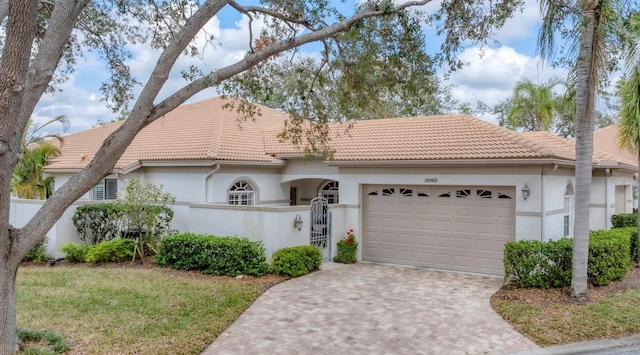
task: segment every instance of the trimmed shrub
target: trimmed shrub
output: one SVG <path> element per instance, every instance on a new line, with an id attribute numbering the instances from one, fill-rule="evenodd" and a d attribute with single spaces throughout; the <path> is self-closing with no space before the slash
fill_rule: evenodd
<path id="1" fill-rule="evenodd" d="M 638 262 L 638 229 L 635 227 L 625 227 L 623 228 L 618 228 L 615 230 L 619 230 L 623 231 L 629 235 L 630 247 L 630 256 L 632 261 L 634 261 Z"/>
<path id="2" fill-rule="evenodd" d="M 159 253 L 156 258 L 158 265 L 169 267 L 180 270 L 198 270 L 208 274 L 237 276 L 242 274 L 251 275 L 262 275 L 268 271 L 266 260 L 265 249 L 262 242 L 253 242 L 246 238 L 230 237 L 222 237 L 189 233 L 184 233 L 168 236 L 162 240 Z"/>
<path id="3" fill-rule="evenodd" d="M 637 217 L 638 219 L 637 213 L 633 213 L 631 214 L 619 214 L 613 215 L 611 216 L 612 228 L 636 227 L 637 227 Z"/>
<path id="4" fill-rule="evenodd" d="M 102 242 L 96 245 L 89 246 L 86 256 L 86 261 L 89 263 L 114 262 L 119 262 L 129 260 L 133 257 L 135 243 L 133 239 L 120 238 L 116 238 L 111 240 Z"/>
<path id="5" fill-rule="evenodd" d="M 307 245 L 293 247 L 283 248 L 273 253 L 272 258 L 272 270 L 278 275 L 284 275 L 292 277 L 296 277 L 307 274 L 313 270 L 318 269 L 322 262 L 322 255 L 320 249 L 314 246 Z"/>
<path id="6" fill-rule="evenodd" d="M 114 202 L 112 203 L 106 203 L 82 205 L 77 208 L 72 218 L 73 223 L 81 240 L 89 244 L 94 245 L 103 241 L 107 241 L 115 238 L 119 236 L 123 225 L 122 219 L 123 215 L 123 205 Z"/>
<path id="7" fill-rule="evenodd" d="M 23 259 L 23 261 L 31 262 L 36 263 L 41 263 L 45 262 L 49 259 L 49 255 L 46 252 L 46 246 L 47 240 L 46 238 L 39 243 L 32 249 L 31 249 Z"/>
<path id="8" fill-rule="evenodd" d="M 510 242 L 505 245 L 504 259 L 505 275 L 509 276 L 513 275 L 518 278 L 518 285 L 522 287 L 529 287 L 546 288 L 563 286 L 570 283 L 571 279 L 572 245 L 572 240 L 563 237 L 562 239 L 555 241 L 542 242 L 533 240 L 525 240 L 514 242 Z"/>
<path id="9" fill-rule="evenodd" d="M 608 231 L 602 230 L 594 231 L 590 232 L 589 242 L 588 275 L 594 285 L 607 285 L 614 280 L 619 280 L 623 278 L 630 265 L 631 256 L 629 232 L 619 229 L 613 229 Z"/>
<path id="10" fill-rule="evenodd" d="M 542 288 L 567 286 L 571 284 L 572 253 L 573 241 L 567 238 L 563 238 L 556 241 L 543 242 L 531 240 L 525 240 L 514 242 L 510 242 L 505 245 L 504 257 L 505 277 L 517 276 L 516 284 L 522 287 L 535 287 Z M 623 228 L 606 231 L 602 230 L 590 232 L 589 242 L 588 275 L 590 282 L 597 286 L 609 284 L 612 280 L 618 280 L 623 278 L 630 265 L 632 254 L 630 247 L 630 236 L 636 228 Z"/>
<path id="11" fill-rule="evenodd" d="M 86 244 L 66 243 L 59 247 L 59 250 L 65 253 L 65 259 L 69 262 L 74 263 L 78 263 L 85 262 L 89 248 Z"/>

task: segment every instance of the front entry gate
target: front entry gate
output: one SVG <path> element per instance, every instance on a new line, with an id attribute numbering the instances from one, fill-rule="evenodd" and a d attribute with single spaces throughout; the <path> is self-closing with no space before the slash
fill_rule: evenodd
<path id="1" fill-rule="evenodd" d="M 310 244 L 320 248 L 321 251 L 325 260 L 329 260 L 331 256 L 331 213 L 327 199 L 318 194 L 319 196 L 311 200 L 310 215 L 311 227 L 310 234 Z"/>

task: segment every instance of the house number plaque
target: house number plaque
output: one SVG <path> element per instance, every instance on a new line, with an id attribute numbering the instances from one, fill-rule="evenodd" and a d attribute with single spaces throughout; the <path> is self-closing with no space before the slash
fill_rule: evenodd
<path id="1" fill-rule="evenodd" d="M 438 179 L 436 178 L 425 178 L 424 181 L 426 183 L 437 183 L 438 181 Z"/>

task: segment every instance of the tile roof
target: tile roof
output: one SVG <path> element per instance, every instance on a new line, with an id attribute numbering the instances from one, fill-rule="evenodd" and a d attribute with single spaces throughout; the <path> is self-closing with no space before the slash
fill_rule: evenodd
<path id="1" fill-rule="evenodd" d="M 181 106 L 150 124 L 139 133 L 118 161 L 115 168 L 120 169 L 140 161 L 167 160 L 199 160 L 206 159 L 246 161 L 270 161 L 274 158 L 265 154 L 262 139 L 262 128 L 275 125 L 282 126 L 287 116 L 283 113 L 260 105 L 261 115 L 252 120 L 245 120 L 242 114 L 223 107 L 226 101 L 218 97 Z M 52 160 L 46 169 L 78 169 L 86 166 L 107 136 L 123 124 L 119 122 L 64 136 L 61 155 Z"/>
<path id="2" fill-rule="evenodd" d="M 383 119 L 358 121 L 348 130 L 341 124 L 333 124 L 330 128 L 330 147 L 335 150 L 334 159 L 340 161 L 446 160 L 498 159 L 533 159 L 550 158 L 574 161 L 573 142 L 546 132 L 518 133 L 466 115 L 441 115 L 425 117 Z M 140 132 L 116 164 L 116 169 L 121 169 L 141 161 L 166 160 L 201 160 L 267 162 L 284 155 L 301 153 L 302 149 L 288 142 L 281 142 L 277 136 L 283 129 L 287 114 L 260 105 L 261 115 L 252 120 L 244 120 L 240 113 L 223 108 L 226 101 L 220 98 L 214 98 L 182 106 L 155 121 Z M 52 160 L 47 169 L 79 169 L 88 164 L 104 139 L 122 124 L 114 123 L 108 125 L 65 136 L 61 155 Z M 607 151 L 595 151 L 594 162 L 622 161 L 630 165 L 635 165 Z"/>
<path id="3" fill-rule="evenodd" d="M 552 150 L 554 155 L 558 157 L 563 157 L 570 160 L 575 160 L 575 139 L 566 139 L 550 132 L 542 131 L 534 131 L 532 132 L 522 132 L 522 134 L 531 139 L 536 140 L 542 144 L 544 144 Z M 594 142 L 593 163 L 619 162 L 634 166 L 615 154 L 611 154 L 596 147 Z"/>
<path id="4" fill-rule="evenodd" d="M 620 158 L 621 161 L 632 166 L 637 166 L 638 163 L 637 154 L 625 149 L 620 148 L 618 144 L 617 134 L 618 132 L 618 124 L 614 124 L 594 131 L 594 149 L 611 154 Z"/>

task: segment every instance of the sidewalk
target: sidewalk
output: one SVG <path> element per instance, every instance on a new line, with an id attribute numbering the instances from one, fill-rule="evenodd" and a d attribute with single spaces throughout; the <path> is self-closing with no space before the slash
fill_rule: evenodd
<path id="1" fill-rule="evenodd" d="M 540 349 L 520 351 L 510 355 L 548 355 L 581 354 L 585 355 L 608 354 L 635 354 L 640 353 L 640 333 L 632 336 L 616 339 L 606 339 L 583 342 L 549 347 Z"/>

